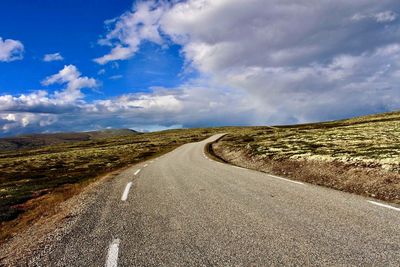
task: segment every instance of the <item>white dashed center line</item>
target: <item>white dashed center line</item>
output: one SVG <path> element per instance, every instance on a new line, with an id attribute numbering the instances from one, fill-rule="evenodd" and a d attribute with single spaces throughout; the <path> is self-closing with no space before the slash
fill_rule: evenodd
<path id="1" fill-rule="evenodd" d="M 369 203 L 379 206 L 391 209 L 398 211 L 400 211 L 400 208 L 398 208 L 388 205 L 373 201 L 370 201 L 368 200 Z"/>
<path id="2" fill-rule="evenodd" d="M 137 175 L 141 170 L 142 169 L 138 169 L 134 174 L 135 175 Z"/>
<path id="3" fill-rule="evenodd" d="M 121 199 L 122 201 L 126 201 L 129 193 L 130 187 L 132 186 L 132 182 L 129 182 L 126 186 L 122 196 Z"/>
<path id="4" fill-rule="evenodd" d="M 108 253 L 106 264 L 106 267 L 117 267 L 118 257 L 118 253 L 120 240 L 118 239 L 114 239 L 109 248 Z"/>

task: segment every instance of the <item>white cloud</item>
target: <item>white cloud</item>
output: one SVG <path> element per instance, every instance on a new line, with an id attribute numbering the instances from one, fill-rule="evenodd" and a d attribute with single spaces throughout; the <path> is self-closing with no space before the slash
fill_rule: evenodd
<path id="1" fill-rule="evenodd" d="M 394 21 L 397 19 L 398 15 L 396 12 L 390 11 L 381 11 L 383 12 L 373 13 L 357 13 L 353 15 L 351 19 L 354 21 L 360 21 L 366 19 L 370 19 L 374 20 L 379 23 L 389 23 Z"/>
<path id="2" fill-rule="evenodd" d="M 5 133 L 12 131 L 17 132 L 28 132 L 36 129 L 50 126 L 58 122 L 59 117 L 65 118 L 65 114 L 70 114 L 84 112 L 87 104 L 82 99 L 84 96 L 80 89 L 87 88 L 95 88 L 98 84 L 95 79 L 83 76 L 73 64 L 66 66 L 56 74 L 48 77 L 42 82 L 43 85 L 66 84 L 65 88 L 59 90 L 51 94 L 44 90 L 35 91 L 28 94 L 22 94 L 18 96 L 8 95 L 0 95 L 0 128 Z"/>
<path id="3" fill-rule="evenodd" d="M 390 22 L 395 21 L 398 15 L 394 12 L 390 11 L 383 11 L 385 12 L 380 12 L 374 15 L 375 18 L 377 22 L 383 23 L 386 22 Z"/>
<path id="4" fill-rule="evenodd" d="M 57 53 L 49 54 L 44 55 L 43 60 L 43 61 L 48 62 L 56 61 L 60 61 L 64 60 L 64 59 L 60 53 L 58 51 Z"/>
<path id="5" fill-rule="evenodd" d="M 97 81 L 93 78 L 86 77 L 82 77 L 80 72 L 78 70 L 74 65 L 66 65 L 63 69 L 59 71 L 59 73 L 53 75 L 48 77 L 41 83 L 46 86 L 54 84 L 65 84 L 68 86 L 62 91 L 55 93 L 56 98 L 63 101 L 67 102 L 72 102 L 77 100 L 83 98 L 83 95 L 81 91 L 82 88 L 94 88 L 98 85 Z"/>
<path id="6" fill-rule="evenodd" d="M 155 9 L 155 5 L 151 0 L 146 2 L 138 2 L 134 7 L 134 11 L 125 13 L 117 19 L 108 21 L 107 24 L 114 24 L 114 29 L 108 33 L 105 37 L 99 40 L 99 44 L 113 47 L 110 53 L 95 59 L 95 62 L 102 65 L 112 61 L 128 59 L 136 53 L 142 41 L 147 40 L 160 44 L 162 44 L 163 40 L 158 31 L 158 22 L 163 12 L 162 8 L 158 5 Z"/>
<path id="7" fill-rule="evenodd" d="M 188 127 L 227 124 L 238 124 L 246 118 L 253 117 L 253 110 L 249 109 L 249 104 L 242 94 L 234 91 L 210 88 L 201 85 L 187 84 L 177 88 L 154 88 L 151 92 L 121 95 L 115 98 L 87 102 L 83 100 L 67 103 L 57 94 L 50 94 L 45 91 L 37 91 L 27 95 L 14 96 L 8 95 L 0 96 L 0 126 L 3 134 L 39 131 L 78 131 L 110 127 L 119 128 L 152 129 L 157 126 L 158 129 L 181 125 Z M 210 114 L 213 114 L 213 118 L 210 122 Z"/>
<path id="8" fill-rule="evenodd" d="M 48 126 L 54 124 L 57 120 L 57 116 L 50 114 L 46 114 L 24 113 L 9 113 L 7 114 L 0 114 L 0 129 L 5 133 L 13 131 L 17 131 L 23 128 L 27 128 L 32 127 L 39 128 Z"/>
<path id="9" fill-rule="evenodd" d="M 109 100 L 104 100 L 96 101 L 94 105 L 94 111 L 119 112 L 132 111 L 144 113 L 143 112 L 151 113 L 178 112 L 182 110 L 183 106 L 182 102 L 174 95 L 168 94 L 163 95 L 153 94 L 135 94 L 131 95 L 123 95 L 115 99 Z"/>
<path id="10" fill-rule="evenodd" d="M 3 40 L 0 36 L 0 62 L 9 62 L 17 60 L 21 60 L 23 57 L 24 47 L 22 43 L 20 41 L 11 39 L 7 39 Z"/>

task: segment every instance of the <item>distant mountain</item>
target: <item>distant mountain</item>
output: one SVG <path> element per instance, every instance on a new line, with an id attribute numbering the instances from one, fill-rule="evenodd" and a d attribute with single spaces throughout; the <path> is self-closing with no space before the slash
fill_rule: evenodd
<path id="1" fill-rule="evenodd" d="M 141 133 L 130 129 L 106 129 L 104 130 L 85 132 L 56 133 L 42 134 L 34 134 L 24 135 L 13 137 L 0 138 L 0 150 L 5 150 L 28 149 L 57 144 L 77 142 L 95 140 L 105 138 L 128 136 L 140 134 Z"/>

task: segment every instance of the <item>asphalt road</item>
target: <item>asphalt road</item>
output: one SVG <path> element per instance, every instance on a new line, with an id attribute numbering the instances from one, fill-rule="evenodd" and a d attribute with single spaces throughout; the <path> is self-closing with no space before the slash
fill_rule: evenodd
<path id="1" fill-rule="evenodd" d="M 126 171 L 103 185 L 102 192 L 79 219 L 70 232 L 54 244 L 45 255 L 35 261 L 35 265 L 50 266 L 275 266 L 279 265 L 290 266 L 350 266 L 400 266 L 400 209 L 382 206 L 369 202 L 371 199 L 312 185 L 292 182 L 258 172 L 235 167 L 208 159 L 203 153 L 205 144 L 217 136 L 202 142 L 187 144 L 155 160 L 140 164 Z"/>

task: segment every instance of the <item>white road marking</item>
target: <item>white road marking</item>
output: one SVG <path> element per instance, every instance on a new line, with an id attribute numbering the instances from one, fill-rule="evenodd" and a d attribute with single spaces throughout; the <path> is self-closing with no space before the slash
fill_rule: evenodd
<path id="1" fill-rule="evenodd" d="M 247 169 L 242 167 L 236 166 L 231 166 L 238 169 L 247 170 L 249 169 Z"/>
<path id="2" fill-rule="evenodd" d="M 304 183 L 296 181 L 295 181 L 288 179 L 273 175 L 268 174 L 268 176 L 278 179 L 293 183 L 301 185 L 304 185 Z M 203 153 L 206 159 L 209 159 L 207 160 L 212 161 L 225 165 L 226 164 L 216 161 L 212 160 L 205 155 L 205 153 Z M 248 170 L 250 169 L 242 168 L 244 167 L 234 166 L 232 164 L 232 168 L 233 167 L 244 170 Z"/>
<path id="3" fill-rule="evenodd" d="M 114 239 L 109 248 L 108 253 L 106 264 L 106 267 L 117 267 L 118 257 L 118 253 L 120 240 L 118 239 Z"/>
<path id="4" fill-rule="evenodd" d="M 304 185 L 304 183 L 295 181 L 288 179 L 273 175 L 267 174 L 268 176 L 278 179 L 293 183 L 297 184 Z"/>
<path id="5" fill-rule="evenodd" d="M 149 165 L 147 164 L 146 164 L 142 167 L 147 167 Z"/>
<path id="6" fill-rule="evenodd" d="M 129 182 L 126 186 L 122 196 L 121 199 L 122 201 L 126 201 L 129 193 L 130 187 L 132 186 L 132 182 Z"/>
<path id="7" fill-rule="evenodd" d="M 138 169 L 134 174 L 135 175 L 137 175 L 141 170 L 142 169 Z"/>
<path id="8" fill-rule="evenodd" d="M 398 211 L 400 211 L 400 208 L 398 208 L 388 205 L 373 201 L 370 201 L 368 200 L 369 203 L 379 206 L 391 209 Z"/>

